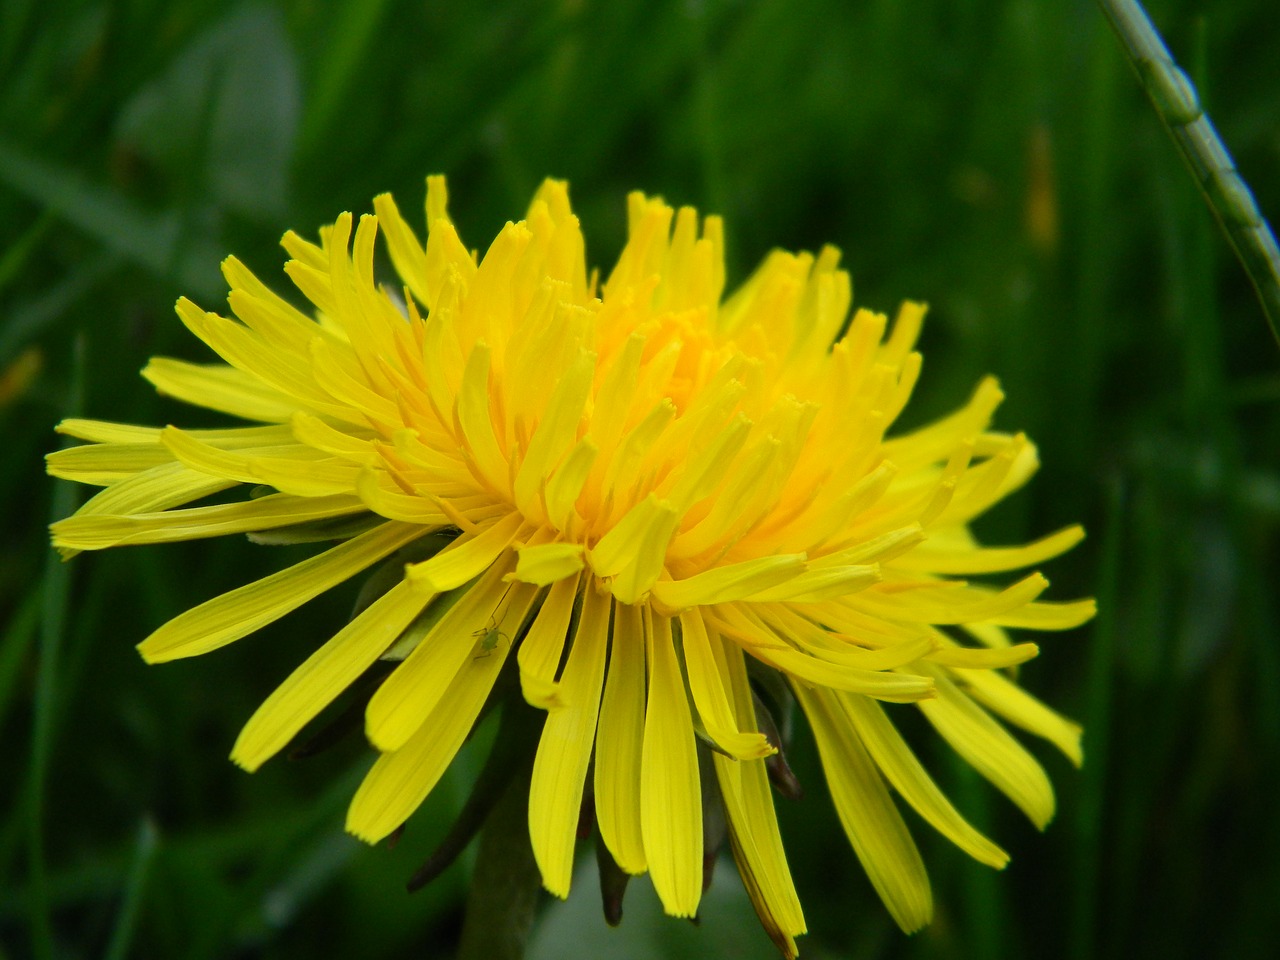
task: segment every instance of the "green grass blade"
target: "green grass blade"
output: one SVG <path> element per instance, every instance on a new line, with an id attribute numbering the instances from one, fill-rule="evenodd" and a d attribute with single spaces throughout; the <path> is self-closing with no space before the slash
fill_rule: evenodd
<path id="1" fill-rule="evenodd" d="M 150 866 L 158 846 L 159 835 L 155 824 L 148 818 L 143 820 L 139 828 L 134 855 L 125 886 L 123 899 L 118 911 L 114 930 L 104 960 L 123 960 L 127 957 Z"/>
<path id="2" fill-rule="evenodd" d="M 69 567 L 50 549 L 46 554 L 42 594 L 42 618 L 39 640 L 39 659 L 36 678 L 29 787 L 28 830 L 28 865 L 31 879 L 32 901 L 29 917 L 33 949 L 39 960 L 53 960 L 55 950 L 47 892 L 44 840 L 44 814 L 45 792 L 54 736 L 54 723 L 58 702 L 58 673 L 69 595 Z M 82 406 L 86 358 L 83 339 L 76 339 L 68 399 L 64 412 L 66 416 L 77 416 Z M 51 520 L 61 519 L 72 513 L 78 489 L 69 482 L 61 481 L 55 484 L 51 509 Z"/>
<path id="3" fill-rule="evenodd" d="M 960 904 L 967 930 L 970 957 L 974 960 L 996 960 L 1017 954 L 1010 942 L 1014 929 L 1007 887 L 1002 876 L 990 870 L 970 868 L 969 880 L 962 886 Z M 992 809 L 992 799 L 987 792 L 987 785 L 968 767 L 957 762 L 956 771 L 960 784 L 956 792 L 957 797 L 980 830 L 993 833 L 997 818 Z"/>
<path id="4" fill-rule="evenodd" d="M 315 148 L 332 123 L 354 74 L 369 55 L 370 45 L 386 10 L 388 0 L 351 0 L 333 15 L 330 41 L 313 71 L 315 84 L 303 119 L 300 144 L 303 153 Z"/>
<path id="5" fill-rule="evenodd" d="M 0 641 L 0 732 L 3 727 L 10 703 L 19 681 L 28 650 L 40 624 L 42 609 L 42 594 L 34 591 L 10 621 Z"/>
<path id="6" fill-rule="evenodd" d="M 81 302 L 120 267 L 121 257 L 110 251 L 100 251 L 70 270 L 61 282 L 31 298 L 13 305 L 5 311 L 4 323 L 0 327 L 0 364 L 17 355 L 22 348 L 35 341 L 68 315 L 76 304 Z"/>
<path id="7" fill-rule="evenodd" d="M 39 247 L 40 242 L 48 232 L 55 220 L 51 212 L 46 211 L 14 242 L 0 254 L 0 294 L 17 277 Z"/>
<path id="8" fill-rule="evenodd" d="M 18 53 L 29 40 L 32 25 L 36 18 L 32 15 L 36 5 L 30 0 L 12 0 L 0 6 L 0 76 L 6 76 L 20 63 Z"/>
<path id="9" fill-rule="evenodd" d="M 153 215 L 110 187 L 91 182 L 74 169 L 63 167 L 49 158 L 36 156 L 0 137 L 0 183 L 58 215 L 100 243 L 162 277 L 171 277 L 192 294 L 212 296 L 222 289 L 216 270 L 220 257 L 217 248 L 204 239 L 182 236 L 183 221 L 176 211 Z"/>
<path id="10" fill-rule="evenodd" d="M 1111 711 L 1115 673 L 1114 656 L 1115 630 L 1120 600 L 1120 561 L 1125 515 L 1123 490 L 1117 481 L 1109 491 L 1097 591 L 1099 614 L 1090 644 L 1084 708 L 1082 719 L 1086 733 L 1086 762 L 1082 770 L 1079 797 L 1072 816 L 1076 855 L 1072 880 L 1072 917 L 1068 956 L 1077 960 L 1088 960 L 1096 956 L 1097 909 L 1100 889 L 1099 878 L 1110 744 Z"/>

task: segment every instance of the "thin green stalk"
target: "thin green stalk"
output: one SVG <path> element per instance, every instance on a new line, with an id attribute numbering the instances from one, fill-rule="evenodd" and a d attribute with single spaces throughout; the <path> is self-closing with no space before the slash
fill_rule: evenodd
<path id="1" fill-rule="evenodd" d="M 13 280 L 22 274 L 23 269 L 38 249 L 41 242 L 49 231 L 55 224 L 56 218 L 52 211 L 46 208 L 32 225 L 26 230 L 0 254 L 0 291 L 4 290 Z"/>
<path id="2" fill-rule="evenodd" d="M 44 609 L 42 591 L 33 591 L 6 627 L 4 636 L 0 643 L 0 735 L 19 682 L 24 678 L 29 651 L 38 635 Z M 22 846 L 27 819 L 26 812 L 32 797 L 29 790 L 15 792 L 0 818 L 0 876 L 9 876 L 12 861 Z"/>
<path id="3" fill-rule="evenodd" d="M 1062 353 L 1074 366 L 1074 374 L 1063 377 L 1063 403 L 1082 412 L 1096 408 L 1103 381 L 1112 317 L 1111 293 L 1115 279 L 1114 266 L 1119 250 L 1114 223 L 1116 188 L 1117 115 L 1119 62 L 1112 52 L 1103 25 L 1099 22 L 1088 38 L 1086 69 L 1081 79 L 1088 108 L 1083 114 L 1083 126 L 1079 133 L 1080 156 L 1074 192 L 1080 199 L 1078 211 L 1081 235 L 1077 259 L 1076 315 L 1071 348 Z M 1095 450 L 1098 424 L 1093 416 L 1059 418 L 1054 427 L 1062 429 L 1064 456 L 1082 460 Z M 1076 506 L 1083 504 L 1077 495 Z"/>
<path id="4" fill-rule="evenodd" d="M 43 613 L 39 641 L 39 659 L 35 687 L 31 766 L 29 782 L 28 837 L 28 865 L 31 887 L 31 907 L 29 917 L 33 953 L 41 960 L 52 960 L 55 950 L 46 881 L 44 838 L 44 813 L 45 791 L 52 746 L 57 699 L 58 666 L 62 645 L 69 590 L 68 567 L 50 549 L 46 556 L 42 595 Z M 83 339 L 77 338 L 74 348 L 73 371 L 65 415 L 74 416 L 80 410 L 84 383 L 85 353 Z M 69 482 L 59 482 L 55 484 L 51 508 L 52 519 L 60 519 L 72 513 L 77 489 Z"/>
<path id="5" fill-rule="evenodd" d="M 38 630 L 42 611 L 42 598 L 38 592 L 33 592 L 6 625 L 0 641 L 0 732 L 3 732 L 4 723 L 15 691 L 21 678 L 29 647 Z"/>
<path id="6" fill-rule="evenodd" d="M 18 52 L 31 50 L 30 35 L 38 18 L 35 14 L 36 4 L 29 0 L 19 0 L 0 5 L 0 76 L 7 80 L 24 64 Z"/>
<path id="7" fill-rule="evenodd" d="M 1069 957 L 1086 960 L 1095 956 L 1098 906 L 1101 890 L 1099 882 L 1110 744 L 1110 722 L 1115 675 L 1114 658 L 1116 611 L 1119 600 L 1120 557 L 1125 515 L 1124 495 L 1118 481 L 1110 487 L 1103 538 L 1098 586 L 1099 616 L 1090 645 L 1084 716 L 1087 751 L 1079 798 L 1073 813 L 1076 855 L 1073 883 L 1072 921 L 1070 925 Z"/>
<path id="8" fill-rule="evenodd" d="M 1022 955 L 1017 943 L 1017 931 L 1013 925 L 1005 878 L 988 869 L 965 863 L 967 869 L 960 893 L 966 950 L 965 956 L 971 960 L 1001 960 L 1006 957 Z M 989 833 L 993 830 L 996 820 L 987 783 L 955 753 L 948 751 L 956 801 L 978 830 Z"/>
<path id="9" fill-rule="evenodd" d="M 718 213 L 728 213 L 729 200 L 725 176 L 725 153 L 724 138 L 721 131 L 722 87 L 720 80 L 721 67 L 711 48 L 707 34 L 710 26 L 706 8 L 700 8 L 698 13 L 690 16 L 697 68 L 693 94 L 694 109 L 697 116 L 698 148 L 703 184 L 710 209 Z"/>
<path id="10" fill-rule="evenodd" d="M 133 859 L 125 886 L 123 900 L 118 911 L 114 930 L 105 956 L 106 960 L 123 960 L 127 957 L 150 866 L 158 844 L 158 832 L 154 823 L 147 817 L 140 825 Z"/>
<path id="11" fill-rule="evenodd" d="M 1165 125 L 1255 288 L 1276 342 L 1280 345 L 1280 249 L 1249 188 L 1235 168 L 1233 159 L 1200 103 L 1194 84 L 1176 63 L 1138 0 L 1097 0 L 1120 40 L 1161 122 Z"/>

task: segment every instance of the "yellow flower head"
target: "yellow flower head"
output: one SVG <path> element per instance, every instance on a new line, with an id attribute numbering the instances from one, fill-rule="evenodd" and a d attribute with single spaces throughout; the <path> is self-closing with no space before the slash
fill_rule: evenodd
<path id="1" fill-rule="evenodd" d="M 714 768 L 737 865 L 766 928 L 789 956 L 805 927 L 779 835 L 765 769 L 778 748 L 752 676 L 774 673 L 769 698 L 788 688 L 813 729 L 834 804 L 855 851 L 898 924 L 910 931 L 929 921 L 932 900 L 923 866 L 888 789 L 976 859 L 1000 868 L 1008 857 L 960 817 L 897 733 L 885 704 L 914 704 L 958 752 L 1042 827 L 1053 814 L 1053 792 L 1041 768 L 992 715 L 1050 740 L 1078 763 L 1080 731 L 1016 686 L 1004 670 L 1037 654 L 1034 644 L 1011 642 L 1004 628 L 1069 629 L 1091 617 L 1093 602 L 1040 603 L 1047 581 L 1036 573 L 1001 589 L 955 578 L 1027 568 L 1072 547 L 1083 535 L 1075 526 L 1024 547 L 979 547 L 967 523 L 1029 479 L 1037 460 L 1029 440 L 988 428 L 1001 391 L 987 379 L 960 410 L 920 430 L 887 437 L 921 370 L 913 347 L 925 308 L 904 304 L 886 338 L 886 317 L 850 307 L 850 283 L 831 247 L 816 256 L 776 252 L 725 300 L 721 220 L 631 194 L 628 244 L 603 286 L 587 271 L 582 234 L 562 182 L 545 182 L 522 222 L 506 225 L 481 259 L 466 249 L 448 218 L 443 178 L 428 178 L 425 247 L 387 195 L 355 227 L 346 213 L 313 244 L 289 233 L 287 274 L 317 310 L 311 317 L 272 292 L 233 257 L 224 263 L 233 320 L 179 301 L 180 319 L 225 362 L 205 365 L 155 358 L 143 373 L 164 394 L 260 424 L 213 430 L 156 429 L 72 419 L 60 431 L 93 443 L 51 455 L 50 473 L 105 487 L 52 533 L 64 553 L 238 533 L 337 543 L 294 566 L 205 603 L 164 625 L 139 646 L 149 663 L 196 655 L 239 639 L 352 576 L 394 556 L 392 583 L 285 681 L 247 722 L 231 757 L 254 771 L 378 660 L 399 661 L 366 706 L 366 736 L 380 754 L 349 808 L 348 830 L 373 843 L 410 817 L 455 757 L 513 652 L 525 700 L 547 712 L 530 781 L 529 838 L 547 890 L 568 894 L 583 791 L 592 797 L 601 840 L 626 874 L 649 873 L 668 914 L 694 916 L 704 884 L 703 801 L 699 767 Z M 373 257 L 379 226 L 401 283 L 377 284 Z M 228 503 L 188 505 L 245 483 L 256 490 Z"/>

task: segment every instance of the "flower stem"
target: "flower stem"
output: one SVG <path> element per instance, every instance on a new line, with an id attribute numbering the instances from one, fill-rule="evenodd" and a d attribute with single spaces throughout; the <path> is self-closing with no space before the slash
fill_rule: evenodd
<path id="1" fill-rule="evenodd" d="M 1193 83 L 1175 62 L 1139 0 L 1097 0 L 1126 52 L 1162 123 L 1166 126 L 1209 206 L 1225 232 L 1256 291 L 1276 341 L 1280 344 L 1280 249 L 1247 184 L 1235 169 L 1234 161 L 1201 105 Z"/>
<path id="2" fill-rule="evenodd" d="M 467 904 L 458 960 L 521 960 L 533 922 L 541 881 L 529 840 L 527 809 L 529 785 L 528 776 L 515 776 L 490 814 L 482 833 Z"/>

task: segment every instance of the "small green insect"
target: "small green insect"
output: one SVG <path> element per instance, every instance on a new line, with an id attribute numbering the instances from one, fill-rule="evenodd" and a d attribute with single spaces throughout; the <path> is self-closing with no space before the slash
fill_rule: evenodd
<path id="1" fill-rule="evenodd" d="M 479 647 L 482 652 L 476 655 L 473 660 L 483 659 L 491 655 L 500 640 L 505 640 L 509 643 L 509 639 L 506 635 L 498 626 L 495 618 L 485 627 L 475 631 L 472 635 L 479 641 Z"/>

